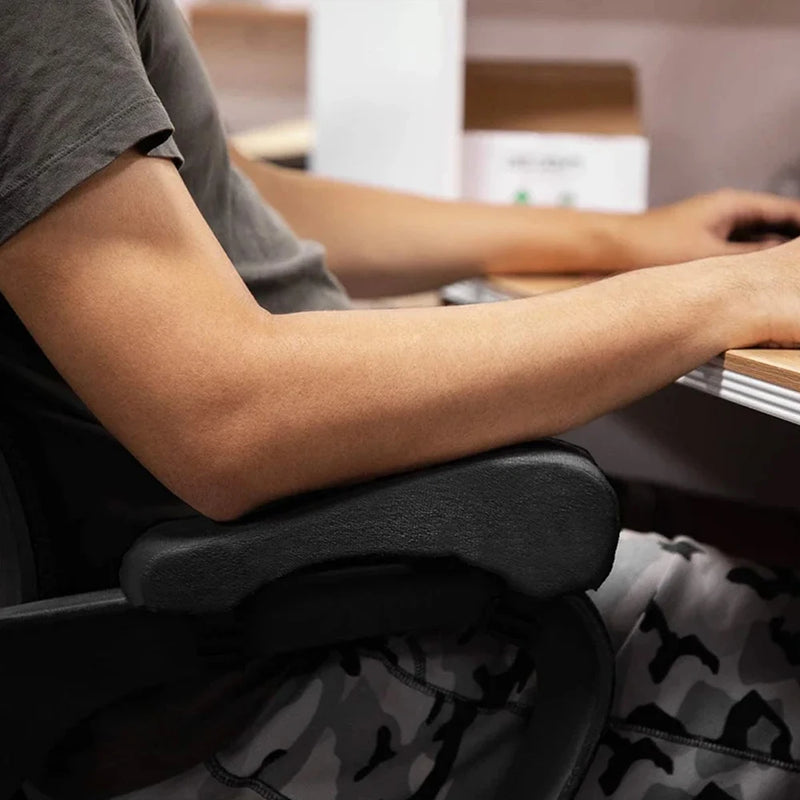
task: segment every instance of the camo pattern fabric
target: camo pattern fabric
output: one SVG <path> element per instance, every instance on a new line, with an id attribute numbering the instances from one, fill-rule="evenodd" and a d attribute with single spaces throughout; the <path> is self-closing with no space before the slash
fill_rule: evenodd
<path id="1" fill-rule="evenodd" d="M 593 597 L 609 628 L 617 654 L 618 685 L 611 719 L 577 800 L 798 800 L 800 791 L 800 576 L 788 570 L 770 570 L 735 561 L 694 541 L 623 532 L 612 576 Z M 239 740 L 204 764 L 157 786 L 125 795 L 117 800 L 450 800 L 492 800 L 512 759 L 535 698 L 535 671 L 526 654 L 485 634 L 450 638 L 399 638 L 372 642 L 328 654 L 319 664 L 283 684 Z"/>
<path id="2" fill-rule="evenodd" d="M 460 637 L 394 638 L 365 643 L 334 652 L 311 671 L 283 683 L 248 730 L 233 745 L 204 764 L 156 786 L 124 795 L 124 800 L 276 800 L 462 800 L 492 797 L 511 761 L 530 712 L 535 683 L 533 663 L 526 653 L 485 633 Z"/>
<path id="3" fill-rule="evenodd" d="M 800 796 L 800 574 L 788 569 L 769 569 L 731 559 L 714 549 L 682 537 L 672 541 L 651 535 L 624 534 L 611 577 L 594 597 L 609 629 L 617 655 L 617 684 L 613 712 L 600 747 L 577 800 L 797 800 Z"/>

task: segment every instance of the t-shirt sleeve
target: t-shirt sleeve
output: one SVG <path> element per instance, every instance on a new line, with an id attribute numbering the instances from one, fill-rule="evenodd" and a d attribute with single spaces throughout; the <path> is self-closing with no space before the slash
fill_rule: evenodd
<path id="1" fill-rule="evenodd" d="M 148 79 L 138 44 L 135 0 L 1 0 L 0 5 L 0 244 L 53 205 L 59 198 L 130 148 L 174 159 L 179 166 L 182 158 L 172 136 L 174 126 Z"/>

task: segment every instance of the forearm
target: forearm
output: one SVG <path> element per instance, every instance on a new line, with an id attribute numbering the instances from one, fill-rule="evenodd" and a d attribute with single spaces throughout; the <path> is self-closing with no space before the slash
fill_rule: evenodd
<path id="1" fill-rule="evenodd" d="M 769 340 L 798 341 L 800 283 L 796 277 L 799 247 L 791 244 L 776 251 L 626 274 L 571 291 L 528 300 L 472 307 L 388 311 L 318 312 L 272 316 L 257 305 L 197 210 L 171 162 L 128 153 L 78 187 L 0 248 L 0 290 L 53 364 L 109 431 L 165 485 L 200 512 L 219 519 L 233 518 L 271 500 L 296 493 L 393 472 L 562 431 L 652 391 L 724 349 Z"/>
<path id="2" fill-rule="evenodd" d="M 222 487 L 224 496 L 241 498 L 240 512 L 272 498 L 342 482 L 358 480 L 465 455 L 512 442 L 556 434 L 653 391 L 726 348 L 752 342 L 744 321 L 752 318 L 746 292 L 737 291 L 724 262 L 649 270 L 614 278 L 573 291 L 530 300 L 468 308 L 305 314 L 263 319 L 263 332 L 251 339 L 256 345 L 241 420 L 230 420 L 234 430 L 247 431 L 246 441 L 226 436 L 237 454 L 230 487 Z M 264 381 L 264 375 L 281 375 L 280 381 Z"/>
<path id="3" fill-rule="evenodd" d="M 342 183 L 249 161 L 234 154 L 234 161 L 249 176 L 269 204 L 278 209 L 298 235 L 319 241 L 326 247 L 331 268 L 356 297 L 396 294 L 436 288 L 449 282 L 493 272 L 576 272 L 613 271 L 628 265 L 629 258 L 625 251 L 625 238 L 617 215 L 585 213 L 567 209 L 540 209 L 446 202 Z"/>

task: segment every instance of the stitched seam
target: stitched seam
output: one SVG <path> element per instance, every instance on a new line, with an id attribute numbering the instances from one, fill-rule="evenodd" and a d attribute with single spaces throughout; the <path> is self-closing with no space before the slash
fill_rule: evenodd
<path id="1" fill-rule="evenodd" d="M 101 125 L 88 132 L 77 140 L 48 158 L 33 172 L 17 180 L 0 197 L 0 201 L 4 201 L 15 192 L 46 172 L 64 158 L 105 131 L 110 126 L 124 116 L 135 110 L 140 106 L 157 102 L 154 98 L 146 97 L 138 100 L 114 114 Z"/>
<path id="2" fill-rule="evenodd" d="M 623 730 L 640 733 L 674 743 L 691 746 L 706 750 L 733 756 L 741 760 L 751 761 L 793 772 L 800 773 L 800 762 L 777 759 L 766 753 L 759 751 L 747 749 L 742 750 L 718 743 L 713 740 L 699 736 L 674 734 L 645 726 L 633 724 L 618 718 L 611 718 L 609 722 L 610 726 Z"/>
<path id="3" fill-rule="evenodd" d="M 420 691 L 430 696 L 441 695 L 452 701 L 465 702 L 476 706 L 479 713 L 490 713 L 495 711 L 504 710 L 519 716 L 527 717 L 533 711 L 533 706 L 515 701 L 510 701 L 501 706 L 487 706 L 479 701 L 448 689 L 440 688 L 432 684 L 419 680 L 409 672 L 394 664 L 384 655 L 370 652 L 362 654 L 364 658 L 370 658 L 382 664 L 392 676 L 398 679 L 410 688 Z"/>
<path id="4" fill-rule="evenodd" d="M 205 767 L 213 779 L 228 788 L 247 788 L 266 800 L 290 800 L 292 799 L 257 778 L 238 776 L 228 771 L 220 762 L 215 756 L 205 762 Z"/>
<path id="5" fill-rule="evenodd" d="M 426 674 L 426 662 L 424 653 L 420 645 L 412 636 L 407 639 L 407 645 L 412 655 L 414 663 L 414 675 L 417 680 L 424 681 Z"/>

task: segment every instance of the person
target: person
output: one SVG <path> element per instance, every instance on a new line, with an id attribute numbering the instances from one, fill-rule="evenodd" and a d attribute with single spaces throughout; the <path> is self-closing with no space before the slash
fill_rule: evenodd
<path id="1" fill-rule="evenodd" d="M 121 554 L 153 522 L 194 512 L 228 521 L 276 498 L 437 462 L 511 443 L 561 432 L 655 390 L 728 347 L 800 341 L 800 243 L 764 248 L 727 242 L 731 228 L 745 221 L 800 223 L 800 201 L 728 190 L 634 216 L 444 203 L 340 184 L 231 158 L 209 87 L 182 18 L 170 0 L 7 0 L 0 8 L 0 382 L 5 410 L 27 432 L 31 456 L 57 510 L 60 536 L 37 555 L 46 595 L 112 586 Z M 210 684 L 166 688 L 99 713 L 62 742 L 26 790 L 31 798 L 125 798 L 129 800 L 287 798 L 471 800 L 491 796 L 534 697 L 533 669 L 510 647 L 478 633 L 470 638 L 401 638 L 229 672 Z M 694 542 L 623 533 L 613 574 L 595 598 L 618 650 L 619 685 L 612 719 L 580 798 L 790 798 L 799 792 L 795 575 L 739 563 Z M 351 310 L 339 280 L 355 294 L 413 292 L 487 271 L 620 271 L 617 276 L 568 292 L 481 307 Z"/>

